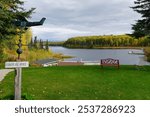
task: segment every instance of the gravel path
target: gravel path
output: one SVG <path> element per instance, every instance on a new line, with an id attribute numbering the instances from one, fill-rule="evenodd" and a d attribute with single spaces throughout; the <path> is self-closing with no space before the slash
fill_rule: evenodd
<path id="1" fill-rule="evenodd" d="M 2 81 L 7 74 L 12 71 L 14 71 L 14 69 L 0 69 L 0 81 Z"/>

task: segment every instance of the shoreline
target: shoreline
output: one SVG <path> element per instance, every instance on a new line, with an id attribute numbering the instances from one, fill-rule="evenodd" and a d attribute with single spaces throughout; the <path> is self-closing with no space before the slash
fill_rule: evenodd
<path id="1" fill-rule="evenodd" d="M 90 48 L 93 49 L 143 49 L 145 47 L 93 47 L 95 48 Z"/>
<path id="2" fill-rule="evenodd" d="M 88 48 L 84 47 L 86 48 L 82 47 L 84 48 L 80 47 L 72 47 L 60 46 L 56 46 L 58 47 L 62 47 L 70 49 L 143 49 L 147 47 L 98 47 Z M 57 47 L 55 46 L 49 46 L 52 47 Z"/>

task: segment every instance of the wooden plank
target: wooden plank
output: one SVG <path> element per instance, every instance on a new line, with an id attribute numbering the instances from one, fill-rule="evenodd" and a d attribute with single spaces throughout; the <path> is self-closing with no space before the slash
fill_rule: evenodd
<path id="1" fill-rule="evenodd" d="M 15 100 L 21 100 L 21 86 L 22 72 L 22 68 L 16 68 L 15 73 L 16 73 L 15 82 Z"/>

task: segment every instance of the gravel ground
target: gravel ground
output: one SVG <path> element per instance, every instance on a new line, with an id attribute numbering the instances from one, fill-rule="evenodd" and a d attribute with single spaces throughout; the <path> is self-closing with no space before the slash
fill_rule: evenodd
<path id="1" fill-rule="evenodd" d="M 12 71 L 14 71 L 14 69 L 0 69 L 0 81 L 2 81 L 7 74 Z"/>

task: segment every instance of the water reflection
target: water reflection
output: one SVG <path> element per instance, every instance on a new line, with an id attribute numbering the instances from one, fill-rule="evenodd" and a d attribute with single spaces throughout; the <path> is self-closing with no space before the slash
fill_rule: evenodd
<path id="1" fill-rule="evenodd" d="M 54 52 L 59 53 L 63 53 L 64 55 L 75 56 L 75 58 L 67 59 L 64 60 L 67 61 L 81 61 L 79 60 L 86 61 L 100 61 L 100 59 L 104 59 L 109 58 L 118 59 L 120 60 L 120 64 L 128 65 L 132 65 L 139 64 L 139 63 L 145 65 L 150 65 L 150 63 L 144 60 L 144 55 L 140 55 L 130 54 L 127 52 L 131 51 L 135 51 L 142 52 L 142 50 L 130 49 L 70 49 L 58 46 L 54 46 L 56 47 L 50 47 L 50 49 Z"/>

